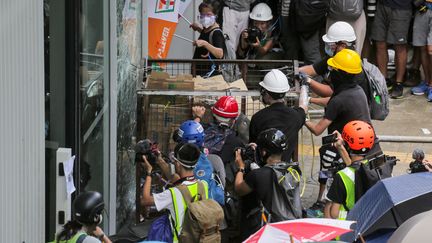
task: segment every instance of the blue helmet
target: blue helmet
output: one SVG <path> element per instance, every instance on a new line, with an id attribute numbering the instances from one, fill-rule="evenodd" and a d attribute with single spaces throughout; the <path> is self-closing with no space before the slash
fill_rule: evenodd
<path id="1" fill-rule="evenodd" d="M 178 131 L 178 135 L 180 139 L 181 142 L 194 144 L 200 147 L 202 147 L 204 140 L 204 130 L 201 124 L 193 120 L 188 120 L 183 123 L 180 127 Z"/>

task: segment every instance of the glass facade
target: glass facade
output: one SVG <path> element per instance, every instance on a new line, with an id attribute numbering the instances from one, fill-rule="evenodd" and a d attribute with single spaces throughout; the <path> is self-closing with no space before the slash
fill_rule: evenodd
<path id="1" fill-rule="evenodd" d="M 111 212 L 109 212 L 111 201 L 111 192 L 115 194 L 115 188 L 110 188 L 110 182 L 116 178 L 111 178 L 110 165 L 110 143 L 112 135 L 110 129 L 111 96 L 110 85 L 111 80 L 110 71 L 110 1 L 99 0 L 61 1 L 54 1 L 44 0 L 45 22 L 45 91 L 46 103 L 45 107 L 46 169 L 46 200 L 47 204 L 46 225 L 46 236 L 49 241 L 54 239 L 55 231 L 55 220 L 58 215 L 56 211 L 56 150 L 60 147 L 72 148 L 72 154 L 76 156 L 74 170 L 75 185 L 78 192 L 94 190 L 100 192 L 104 195 L 105 207 L 107 211 L 103 225 L 104 229 L 113 228 L 108 225 Z"/>

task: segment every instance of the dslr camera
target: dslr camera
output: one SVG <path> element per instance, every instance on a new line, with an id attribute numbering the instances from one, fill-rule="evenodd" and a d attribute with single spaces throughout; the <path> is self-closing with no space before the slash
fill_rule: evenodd
<path id="1" fill-rule="evenodd" d="M 242 159 L 245 164 L 245 170 L 247 174 L 250 170 L 256 169 L 259 166 L 256 160 L 256 152 L 253 148 L 252 146 L 246 146 L 245 148 L 241 147 L 236 148 L 235 150 L 236 152 L 239 148 L 241 151 L 241 155 Z"/>
<path id="2" fill-rule="evenodd" d="M 156 165 L 156 160 L 160 153 L 158 146 L 158 143 L 154 142 L 153 142 L 149 139 L 143 139 L 145 140 L 140 140 L 136 145 L 135 150 L 136 154 L 135 159 L 136 162 L 143 162 L 142 156 L 145 155 L 147 159 L 152 166 Z"/>
<path id="3" fill-rule="evenodd" d="M 262 34 L 261 30 L 256 27 L 252 27 L 248 29 L 247 30 L 248 36 L 247 40 L 249 44 L 253 44 L 257 42 L 257 37 L 260 41 L 261 40 L 263 35 Z"/>

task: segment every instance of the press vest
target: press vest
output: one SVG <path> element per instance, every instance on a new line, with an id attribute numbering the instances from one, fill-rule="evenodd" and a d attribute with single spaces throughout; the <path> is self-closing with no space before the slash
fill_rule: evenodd
<path id="1" fill-rule="evenodd" d="M 184 215 L 187 208 L 187 206 L 181 193 L 177 188 L 173 187 L 174 188 L 169 188 L 172 198 L 175 217 L 174 221 L 175 225 L 172 225 L 173 229 L 173 242 L 178 242 L 178 238 L 176 232 L 179 234 L 181 233 L 183 221 L 184 221 Z M 187 187 L 192 197 L 195 197 L 198 193 L 198 183 L 196 182 L 193 184 L 187 185 Z M 208 199 L 208 184 L 204 181 L 200 180 L 204 186 L 205 192 L 206 194 L 204 199 Z"/>
<path id="2" fill-rule="evenodd" d="M 85 233 L 82 232 L 84 231 L 80 231 L 76 233 L 71 239 L 67 240 L 60 240 L 59 243 L 76 243 L 80 237 L 81 236 L 83 235 L 86 236 L 88 235 Z M 51 242 L 48 243 L 56 243 L 57 241 L 55 240 Z M 83 238 L 82 238 L 81 242 L 83 241 L 85 237 Z"/>
<path id="3" fill-rule="evenodd" d="M 350 211 L 353 207 L 355 203 L 355 169 L 351 167 L 347 167 L 342 170 L 336 173 L 340 175 L 340 176 L 342 180 L 345 187 L 346 193 L 346 195 L 345 204 L 340 206 L 339 211 L 339 215 L 338 219 L 345 220 L 347 215 L 347 211 L 345 207 Z"/>

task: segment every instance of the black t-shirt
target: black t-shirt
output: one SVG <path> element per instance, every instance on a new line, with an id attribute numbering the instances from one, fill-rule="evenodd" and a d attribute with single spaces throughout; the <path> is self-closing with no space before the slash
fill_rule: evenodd
<path id="1" fill-rule="evenodd" d="M 329 72 L 328 67 L 327 60 L 331 57 L 327 57 L 313 64 L 313 67 L 316 73 L 326 78 Z M 367 97 L 370 97 L 369 94 L 370 93 L 369 88 L 369 84 L 363 71 L 361 73 L 354 76 L 354 82 L 356 82 L 364 91 Z M 324 82 L 328 84 L 328 81 Z M 368 103 L 369 105 L 369 101 L 368 99 Z"/>
<path id="2" fill-rule="evenodd" d="M 327 194 L 327 198 L 333 202 L 344 205 L 346 202 L 347 194 L 345 186 L 341 177 L 339 173 L 336 173 L 333 178 L 333 181 L 331 185 Z"/>
<path id="3" fill-rule="evenodd" d="M 268 167 L 263 167 L 258 169 L 250 171 L 245 177 L 245 181 L 249 187 L 254 191 L 242 197 L 242 215 L 241 220 L 245 223 L 240 226 L 243 236 L 248 236 L 257 231 L 260 227 L 260 202 L 262 202 L 265 208 L 271 208 L 272 196 L 274 181 L 274 173 L 272 169 Z"/>
<path id="4" fill-rule="evenodd" d="M 207 41 L 207 42 L 211 44 L 215 47 L 217 48 L 221 48 L 224 50 L 226 49 L 225 44 L 225 39 L 223 34 L 219 27 L 207 32 L 202 31 L 198 39 Z M 193 59 L 209 59 L 209 57 L 203 57 L 204 56 L 209 55 L 212 60 L 216 59 L 216 57 L 209 52 L 205 47 L 196 47 L 194 52 Z M 197 65 L 197 74 L 202 76 L 206 74 L 211 71 L 211 66 L 213 66 L 209 63 L 210 64 L 203 64 Z M 213 32 L 212 36 L 212 40 L 210 40 L 210 33 L 211 33 Z M 216 70 L 213 74 L 213 75 L 217 74 Z"/>
<path id="5" fill-rule="evenodd" d="M 367 122 L 371 125 L 371 120 L 369 112 L 369 108 L 365 94 L 360 86 L 356 85 L 355 87 L 344 90 L 330 98 L 330 99 L 325 110 L 324 118 L 325 118 L 333 122 L 328 126 L 328 132 L 329 134 L 336 130 L 342 133 L 343 127 L 349 122 L 355 120 L 359 120 Z"/>
<path id="6" fill-rule="evenodd" d="M 235 159 L 235 149 L 239 147 L 244 147 L 244 145 L 242 141 L 234 134 L 231 134 L 227 136 L 227 137 L 221 151 L 217 153 L 214 154 L 216 154 L 221 158 L 225 165 L 226 164 L 227 164 Z"/>
<path id="7" fill-rule="evenodd" d="M 283 161 L 290 161 L 295 148 L 296 148 L 298 140 L 298 132 L 302 127 L 304 125 L 306 116 L 305 112 L 302 108 L 296 107 L 293 108 L 289 107 L 283 103 L 276 103 L 259 111 L 255 114 L 252 117 L 249 130 L 249 138 L 250 142 L 255 142 L 260 132 L 270 128 L 275 128 L 282 131 L 287 137 L 288 146 L 286 151 L 284 151 L 282 158 Z"/>
<path id="8" fill-rule="evenodd" d="M 408 0 L 383 0 L 383 4 L 386 6 L 397 9 L 407 10 L 411 10 L 412 5 L 411 4 L 412 1 Z"/>

